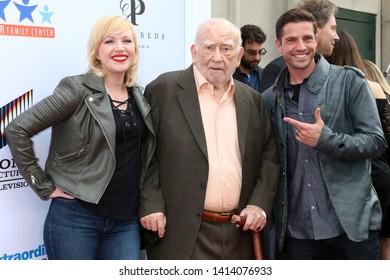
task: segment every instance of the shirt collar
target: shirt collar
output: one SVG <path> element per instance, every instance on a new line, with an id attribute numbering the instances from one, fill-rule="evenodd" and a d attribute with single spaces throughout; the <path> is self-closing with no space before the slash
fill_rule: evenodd
<path id="1" fill-rule="evenodd" d="M 202 88 L 207 88 L 213 92 L 214 88 L 215 87 L 206 80 L 206 79 L 199 70 L 195 64 L 193 66 L 194 71 L 194 76 L 197 90 L 198 94 L 200 93 Z M 229 83 L 230 83 L 228 91 L 230 97 L 231 96 L 234 94 L 235 87 L 234 84 L 233 77 L 231 77 Z"/>

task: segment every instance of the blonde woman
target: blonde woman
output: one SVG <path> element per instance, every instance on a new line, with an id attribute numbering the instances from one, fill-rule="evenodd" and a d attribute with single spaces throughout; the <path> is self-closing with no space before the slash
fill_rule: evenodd
<path id="1" fill-rule="evenodd" d="M 11 152 L 18 167 L 24 178 L 40 198 L 51 202 L 44 226 L 44 241 L 48 259 L 139 259 L 140 243 L 140 227 L 137 213 L 138 209 L 140 184 L 152 155 L 155 144 L 149 111 L 150 107 L 144 98 L 141 89 L 136 83 L 139 61 L 139 51 L 135 28 L 128 20 L 118 16 L 105 16 L 98 21 L 91 31 L 88 48 L 89 69 L 87 73 L 62 79 L 52 94 L 13 120 L 7 127 L 5 132 Z M 50 127 L 53 129 L 48 157 L 44 171 L 38 164 L 33 147 L 32 136 Z"/>

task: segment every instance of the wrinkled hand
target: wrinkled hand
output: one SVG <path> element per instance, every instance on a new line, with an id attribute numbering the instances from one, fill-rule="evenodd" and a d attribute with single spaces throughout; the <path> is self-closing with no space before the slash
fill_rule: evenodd
<path id="1" fill-rule="evenodd" d="M 246 220 L 244 225 L 242 229 L 245 231 L 250 230 L 257 232 L 261 231 L 265 226 L 267 222 L 267 220 L 266 213 L 259 207 L 255 205 L 249 205 L 240 212 L 240 216 L 246 216 Z M 237 224 L 237 228 L 241 226 Z"/>
<path id="2" fill-rule="evenodd" d="M 54 191 L 49 197 L 50 198 L 60 198 L 71 199 L 75 199 L 75 197 L 66 193 L 61 189 L 57 187 L 56 187 Z"/>
<path id="3" fill-rule="evenodd" d="M 320 112 L 320 108 L 315 109 L 315 123 L 311 124 L 298 121 L 288 117 L 285 117 L 283 120 L 288 123 L 289 123 L 295 127 L 296 135 L 296 139 L 302 143 L 306 145 L 311 147 L 315 147 L 317 144 L 321 134 L 321 132 L 324 126 L 324 123 L 321 117 Z"/>
<path id="4" fill-rule="evenodd" d="M 153 213 L 141 218 L 140 220 L 141 224 L 145 229 L 153 231 L 158 232 L 158 236 L 161 238 L 164 236 L 165 232 L 166 218 L 165 214 L 161 212 L 156 212 L 158 213 Z"/>

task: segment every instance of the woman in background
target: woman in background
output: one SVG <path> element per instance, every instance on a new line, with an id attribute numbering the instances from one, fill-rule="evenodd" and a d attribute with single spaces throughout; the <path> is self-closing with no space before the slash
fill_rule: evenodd
<path id="1" fill-rule="evenodd" d="M 52 199 L 44 227 L 44 242 L 49 259 L 140 259 L 140 227 L 138 218 L 139 190 L 155 146 L 155 139 L 151 124 L 150 107 L 143 96 L 141 88 L 136 84 L 139 61 L 139 48 L 134 26 L 125 18 L 117 16 L 107 16 L 100 19 L 92 29 L 88 45 L 89 68 L 87 73 L 62 79 L 52 94 L 17 117 L 6 127 L 5 134 L 13 157 L 22 175 L 39 197 L 45 200 Z M 34 151 L 32 137 L 50 126 L 53 130 L 45 170 L 40 167 Z"/>
<path id="2" fill-rule="evenodd" d="M 382 259 L 390 260 L 390 191 L 388 186 L 390 183 L 388 174 L 382 175 L 382 173 L 374 174 L 375 170 L 388 170 L 385 161 L 390 165 L 390 148 L 388 148 L 383 156 L 383 161 L 373 161 L 373 181 L 374 185 L 383 186 L 385 187 L 381 189 L 377 188 L 378 195 L 381 201 L 383 214 L 381 236 L 381 255 Z M 379 84 L 385 95 L 376 99 L 382 123 L 382 125 L 387 142 L 390 144 L 390 87 L 378 66 L 369 60 L 364 59 L 363 61 L 365 68 L 365 73 L 368 79 Z M 382 168 L 379 167 L 375 168 L 374 164 L 380 164 L 384 164 Z"/>
<path id="3" fill-rule="evenodd" d="M 375 98 L 385 137 L 390 144 L 390 108 L 389 99 L 390 88 L 379 69 L 374 63 L 363 60 L 360 54 L 356 44 L 353 38 L 347 31 L 338 30 L 339 41 L 335 44 L 333 52 L 331 56 L 326 58 L 330 63 L 343 66 L 346 65 L 353 66 L 360 69 L 366 75 L 368 83 Z M 389 160 L 390 148 L 388 148 L 384 154 L 377 158 L 372 160 L 372 174 L 371 174 L 373 185 L 378 195 L 380 201 L 383 214 L 382 219 L 382 226 L 380 234 L 381 259 L 390 260 L 390 215 L 389 211 L 390 197 L 390 173 Z"/>

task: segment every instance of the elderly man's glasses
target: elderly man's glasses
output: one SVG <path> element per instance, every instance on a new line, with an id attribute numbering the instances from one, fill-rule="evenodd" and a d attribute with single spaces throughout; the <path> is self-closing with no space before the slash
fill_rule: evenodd
<path id="1" fill-rule="evenodd" d="M 248 50 L 244 49 L 245 52 L 252 56 L 256 56 L 257 54 L 261 55 L 265 55 L 267 52 L 268 51 L 264 48 L 262 48 L 262 49 L 258 51 L 254 50 Z"/>

